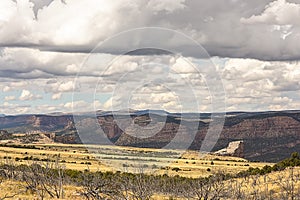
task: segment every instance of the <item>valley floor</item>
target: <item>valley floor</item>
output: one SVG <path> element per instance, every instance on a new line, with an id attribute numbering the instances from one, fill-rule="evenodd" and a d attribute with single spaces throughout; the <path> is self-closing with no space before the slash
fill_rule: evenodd
<path id="1" fill-rule="evenodd" d="M 160 175 L 166 174 L 173 176 L 177 175 L 187 177 L 205 177 L 211 175 L 216 172 L 221 171 L 234 174 L 251 167 L 255 168 L 267 165 L 273 165 L 273 163 L 250 162 L 242 158 L 219 156 L 207 154 L 201 154 L 195 151 L 168 150 L 112 146 L 80 145 L 52 144 L 29 144 L 23 145 L 20 144 L 16 145 L 4 145 L 0 146 L 0 160 L 2 163 L 13 162 L 18 165 L 23 164 L 29 164 L 32 162 L 54 161 L 57 156 L 60 163 L 64 165 L 66 169 L 99 171 L 124 171 L 134 173 L 139 172 L 142 167 L 144 173 L 148 173 Z"/>

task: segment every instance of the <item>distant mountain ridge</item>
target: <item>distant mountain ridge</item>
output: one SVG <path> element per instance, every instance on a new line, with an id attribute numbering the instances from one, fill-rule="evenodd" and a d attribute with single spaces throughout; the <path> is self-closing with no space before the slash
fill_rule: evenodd
<path id="1" fill-rule="evenodd" d="M 217 143 L 212 151 L 216 151 L 225 148 L 230 142 L 240 140 L 244 141 L 244 151 L 245 158 L 252 160 L 269 161 L 277 161 L 288 156 L 295 151 L 300 152 L 300 111 L 295 110 L 291 111 L 247 112 L 227 112 L 223 130 Z M 176 134 L 180 134 L 179 137 L 182 141 L 189 137 L 191 132 L 196 131 L 197 133 L 189 149 L 200 149 L 208 129 L 211 115 L 210 113 L 171 113 L 161 110 L 129 110 L 130 116 L 136 125 L 144 127 L 151 122 L 156 122 L 162 125 L 161 130 L 154 135 L 140 138 L 133 136 L 129 129 L 125 131 L 121 129 L 114 119 L 116 117 L 121 120 L 129 113 L 125 110 L 122 111 L 99 111 L 96 113 L 98 122 L 108 139 L 117 145 L 143 147 L 147 147 L 162 148 L 172 141 Z M 55 142 L 70 143 L 80 143 L 81 141 L 76 129 L 73 116 L 72 114 L 55 113 L 46 115 L 40 114 L 8 116 L 4 116 L 0 117 L 0 122 L 1 138 L 5 138 L 8 133 L 29 133 L 33 131 L 39 131 L 51 134 Z M 95 113 L 76 113 L 76 115 L 86 120 L 84 124 L 88 124 L 94 117 Z M 195 122 L 199 123 L 195 130 L 194 126 Z M 180 148 L 180 143 L 177 147 Z"/>

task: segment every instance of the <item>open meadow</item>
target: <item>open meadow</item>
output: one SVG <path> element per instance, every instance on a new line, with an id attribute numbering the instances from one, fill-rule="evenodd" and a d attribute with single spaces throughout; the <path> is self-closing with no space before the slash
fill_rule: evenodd
<path id="1" fill-rule="evenodd" d="M 260 168 L 266 165 L 273 165 L 273 163 L 250 162 L 242 158 L 232 157 L 218 156 L 210 154 L 201 154 L 195 151 L 169 150 L 142 148 L 111 146 L 86 145 L 70 144 L 20 144 L 16 145 L 2 145 L 0 148 L 0 156 L 2 163 L 13 162 L 18 165 L 23 164 L 30 164 L 33 162 L 38 162 L 53 161 L 57 158 L 60 164 L 62 164 L 66 169 L 81 170 L 112 172 L 121 171 L 136 173 L 143 171 L 143 173 L 153 173 L 157 175 L 167 174 L 172 176 L 176 175 L 195 178 L 200 177 L 206 177 L 220 171 L 227 173 L 234 174 L 252 167 L 254 168 L 258 167 Z"/>

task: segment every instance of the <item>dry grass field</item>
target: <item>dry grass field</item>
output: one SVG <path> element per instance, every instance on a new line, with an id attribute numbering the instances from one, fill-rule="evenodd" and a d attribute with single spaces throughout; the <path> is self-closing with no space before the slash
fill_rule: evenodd
<path id="1" fill-rule="evenodd" d="M 235 190 L 241 193 L 241 198 L 236 198 L 232 197 L 231 199 L 274 199 L 275 196 L 277 200 L 278 199 L 293 199 L 288 195 L 293 195 L 292 190 L 299 195 L 300 193 L 300 168 L 295 168 L 291 169 L 287 169 L 281 172 L 272 172 L 271 174 L 265 175 L 251 176 L 247 178 L 242 178 L 232 179 L 224 182 L 224 187 L 230 187 L 231 190 Z M 30 192 L 24 192 L 24 183 L 8 180 L 3 180 L 0 184 L 0 199 L 6 197 L 9 199 L 19 199 L 26 200 L 39 199 L 38 195 L 34 193 Z M 63 187 L 65 192 L 64 197 L 59 199 L 71 199 L 77 200 L 86 199 L 78 195 L 81 188 L 71 185 L 67 185 Z M 156 200 L 167 200 L 171 198 L 168 196 L 160 194 L 154 194 L 151 199 Z M 188 200 L 188 198 L 172 198 L 178 200 Z M 47 200 L 54 199 L 52 198 L 46 197 L 43 199 Z M 272 195 L 273 198 L 268 197 Z"/>
<path id="2" fill-rule="evenodd" d="M 80 145 L 52 144 L 28 144 L 15 147 L 4 146 L 0 147 L 0 160 L 2 163 L 11 162 L 18 164 L 29 164 L 33 162 L 42 162 L 46 160 L 52 160 L 59 156 L 59 161 L 68 169 L 98 171 L 125 171 L 134 173 L 138 172 L 142 169 L 144 173 L 149 173 L 173 175 L 177 175 L 187 177 L 203 177 L 208 176 L 218 171 L 234 174 L 252 167 L 262 167 L 267 164 L 272 165 L 272 163 L 265 163 L 249 162 L 242 158 L 218 156 L 206 154 L 202 155 L 197 151 L 165 150 L 112 146 L 100 146 L 92 145 L 88 146 Z"/>
<path id="3" fill-rule="evenodd" d="M 100 171 L 105 172 L 116 172 L 119 170 L 123 172 L 140 173 L 151 175 L 167 175 L 174 180 L 160 178 L 160 181 L 176 181 L 167 187 L 171 187 L 171 196 L 166 192 L 153 192 L 150 199 L 176 199 L 180 200 L 187 199 L 197 199 L 192 190 L 205 191 L 211 196 L 216 190 L 220 194 L 224 194 L 224 197 L 218 199 L 291 199 L 300 195 L 300 167 L 287 168 L 283 171 L 276 171 L 271 173 L 242 176 L 233 176 L 240 172 L 248 170 L 249 167 L 262 169 L 266 165 L 273 166 L 273 163 L 268 163 L 250 162 L 242 158 L 232 157 L 218 156 L 210 154 L 201 154 L 195 151 L 167 150 L 113 146 L 81 145 L 51 144 L 16 144 L 14 145 L 2 145 L 0 148 L 0 158 L 3 165 L 8 164 L 14 166 L 37 164 L 54 163 L 58 162 L 65 169 L 71 169 L 79 171 L 83 173 L 92 173 Z M 26 182 L 22 182 L 17 179 L 2 178 L 0 182 L 0 199 L 41 199 L 36 190 L 31 190 Z M 64 194 L 60 199 L 88 199 L 81 195 L 83 191 L 87 191 L 84 185 L 79 185 L 69 182 L 65 182 L 63 186 Z M 216 177 L 215 182 L 207 182 L 206 185 L 202 185 L 194 178 L 209 177 Z M 231 174 L 233 178 L 225 179 L 218 179 L 216 174 Z M 55 199 L 47 194 L 42 199 Z M 173 186 L 182 191 L 176 193 L 172 188 Z M 150 187 L 154 187 L 145 182 L 144 188 Z M 86 182 L 86 186 L 94 180 L 93 178 Z M 175 177 L 182 177 L 193 178 L 188 180 Z M 117 186 L 112 186 L 112 190 L 118 190 Z M 146 180 L 137 178 L 133 183 L 136 181 Z M 101 184 L 106 179 L 99 179 Z M 150 183 L 155 185 L 155 181 Z M 129 180 L 128 184 L 132 184 Z"/>
<path id="4" fill-rule="evenodd" d="M 24 183 L 16 181 L 8 180 L 6 180 L 1 182 L 0 187 L 0 199 L 2 199 L 5 197 L 8 199 L 30 200 L 39 199 L 40 199 L 38 195 L 35 193 L 29 191 L 25 191 L 24 188 Z M 64 190 L 65 194 L 63 199 L 70 200 L 70 199 L 75 200 L 77 200 L 84 199 L 78 195 L 78 190 L 79 192 L 80 188 L 74 186 L 66 185 Z M 46 197 L 45 196 L 44 200 L 49 200 L 54 198 Z"/>

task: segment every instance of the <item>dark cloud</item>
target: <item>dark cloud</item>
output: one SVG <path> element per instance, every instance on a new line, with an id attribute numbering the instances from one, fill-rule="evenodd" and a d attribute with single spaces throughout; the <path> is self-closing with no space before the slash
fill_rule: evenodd
<path id="1" fill-rule="evenodd" d="M 54 1 L 52 0 L 30 0 L 34 5 L 33 10 L 34 12 L 36 17 L 37 17 L 38 11 L 44 7 L 46 6 L 50 6 L 48 5 Z M 63 0 L 60 1 L 64 3 L 66 2 Z"/>
<path id="2" fill-rule="evenodd" d="M 253 58 L 261 60 L 300 60 L 300 25 L 299 21 L 300 13 L 300 5 L 298 1 L 273 0 L 212 0 L 208 1 L 180 0 L 169 1 L 157 3 L 155 0 L 151 0 L 103 2 L 102 4 L 107 10 L 95 7 L 96 1 L 91 0 L 82 5 L 76 1 L 66 1 L 68 2 L 32 0 L 34 4 L 33 11 L 39 17 L 32 22 L 25 21 L 28 26 L 22 29 L 17 24 L 24 24 L 21 17 L 13 21 L 15 25 L 8 23 L 3 25 L 8 30 L 0 31 L 0 46 L 12 46 L 33 47 L 47 51 L 88 53 L 92 51 L 96 45 L 123 31 L 139 27 L 162 27 L 181 32 L 190 37 L 203 46 L 211 56 L 238 58 Z M 189 56 L 198 57 L 204 56 L 188 45 L 167 34 L 160 34 L 144 33 L 140 35 L 132 34 L 126 39 L 98 49 L 102 53 L 120 54 L 126 50 L 128 45 L 135 44 L 135 48 L 164 46 L 166 51 L 175 50 Z M 81 12 L 74 14 L 79 7 Z M 164 52 L 153 52 L 155 54 Z M 165 5 L 167 2 L 172 5 Z"/>
<path id="3" fill-rule="evenodd" d="M 126 55 L 169 55 L 173 53 L 162 49 L 146 48 L 143 49 L 139 49 L 131 51 L 125 54 Z"/>

